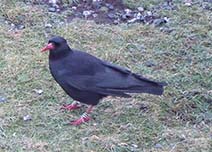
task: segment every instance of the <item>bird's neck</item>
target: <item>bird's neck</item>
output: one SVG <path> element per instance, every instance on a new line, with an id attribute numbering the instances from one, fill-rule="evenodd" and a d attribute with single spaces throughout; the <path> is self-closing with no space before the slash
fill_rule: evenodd
<path id="1" fill-rule="evenodd" d="M 50 51 L 49 55 L 49 59 L 52 60 L 57 60 L 67 57 L 70 53 L 74 52 L 70 49 L 72 48 L 67 47 L 69 48 L 66 48 L 57 52 L 51 51 Z"/>

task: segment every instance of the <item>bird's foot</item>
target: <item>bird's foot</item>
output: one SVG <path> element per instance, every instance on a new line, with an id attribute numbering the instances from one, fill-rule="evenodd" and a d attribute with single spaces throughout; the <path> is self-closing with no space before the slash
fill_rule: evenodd
<path id="1" fill-rule="evenodd" d="M 81 125 L 81 124 L 89 121 L 90 119 L 91 121 L 91 117 L 85 112 L 80 118 L 69 123 L 72 125 L 76 125 L 75 126 Z"/>
<path id="2" fill-rule="evenodd" d="M 75 104 L 71 103 L 73 104 L 64 105 L 60 108 L 63 110 L 67 110 L 71 111 L 72 110 L 78 109 L 82 106 L 76 103 Z"/>

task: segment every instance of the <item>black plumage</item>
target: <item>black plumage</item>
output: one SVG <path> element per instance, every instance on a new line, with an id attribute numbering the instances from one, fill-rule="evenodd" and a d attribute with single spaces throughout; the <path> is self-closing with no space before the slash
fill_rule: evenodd
<path id="1" fill-rule="evenodd" d="M 157 82 L 150 80 L 132 72 L 124 68 L 107 62 L 99 59 L 87 53 L 81 51 L 75 50 L 70 48 L 64 38 L 57 36 L 50 39 L 48 45 L 52 44 L 51 47 L 45 47 L 42 51 L 50 50 L 49 59 L 49 67 L 52 75 L 57 82 L 64 90 L 67 94 L 75 100 L 90 105 L 95 105 L 99 103 L 100 99 L 107 96 L 111 96 L 130 97 L 129 93 L 148 93 L 157 95 L 161 95 L 163 92 L 163 86 L 166 85 L 165 83 Z"/>

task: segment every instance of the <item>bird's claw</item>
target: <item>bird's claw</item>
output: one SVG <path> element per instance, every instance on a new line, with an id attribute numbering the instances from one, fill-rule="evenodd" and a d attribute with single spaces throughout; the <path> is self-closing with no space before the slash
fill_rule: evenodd
<path id="1" fill-rule="evenodd" d="M 77 126 L 80 125 L 85 122 L 87 122 L 92 119 L 91 118 L 87 113 L 84 113 L 80 118 L 69 123 L 72 125 L 73 125 Z"/>
<path id="2" fill-rule="evenodd" d="M 79 109 L 81 106 L 77 104 L 71 104 L 67 105 L 63 105 L 60 109 L 65 110 L 70 110 L 71 111 L 72 110 Z"/>

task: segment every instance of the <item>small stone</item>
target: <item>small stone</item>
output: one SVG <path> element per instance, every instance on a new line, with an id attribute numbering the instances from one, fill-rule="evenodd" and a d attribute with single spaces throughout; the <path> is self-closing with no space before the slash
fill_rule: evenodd
<path id="1" fill-rule="evenodd" d="M 112 4 L 108 3 L 105 4 L 106 6 L 107 7 L 111 10 L 115 9 L 114 8 L 114 6 Z"/>
<path id="2" fill-rule="evenodd" d="M 124 10 L 126 14 L 129 14 L 133 11 L 129 9 L 128 9 L 124 9 Z"/>
<path id="3" fill-rule="evenodd" d="M 109 8 L 108 10 L 108 7 L 102 6 L 100 9 L 100 11 L 104 12 L 108 12 Z"/>
<path id="4" fill-rule="evenodd" d="M 189 3 L 185 3 L 185 6 L 191 6 L 193 4 Z"/>
<path id="5" fill-rule="evenodd" d="M 112 22 L 116 25 L 119 24 L 119 20 L 115 20 Z"/>
<path id="6" fill-rule="evenodd" d="M 123 20 L 127 20 L 128 18 L 129 17 L 125 14 L 124 13 L 121 17 Z"/>
<path id="7" fill-rule="evenodd" d="M 108 13 L 108 15 L 107 16 L 111 19 L 117 19 L 119 17 L 113 13 Z"/>
<path id="8" fill-rule="evenodd" d="M 41 89 L 34 89 L 35 92 L 39 95 L 41 95 L 43 92 L 43 90 Z"/>
<path id="9" fill-rule="evenodd" d="M 49 3 L 53 5 L 56 5 L 57 1 L 58 0 L 49 0 Z"/>
<path id="10" fill-rule="evenodd" d="M 23 25 L 17 25 L 17 29 L 20 30 L 24 29 L 26 27 Z"/>
<path id="11" fill-rule="evenodd" d="M 46 26 L 44 27 L 48 28 L 52 28 L 52 24 L 49 23 L 44 25 Z"/>
<path id="12" fill-rule="evenodd" d="M 83 11 L 83 16 L 86 18 L 92 14 L 94 12 L 90 10 L 86 11 Z"/>
<path id="13" fill-rule="evenodd" d="M 6 102 L 8 100 L 4 97 L 0 96 L 0 103 Z"/>
<path id="14" fill-rule="evenodd" d="M 189 7 L 192 6 L 192 0 L 185 0 L 184 3 L 184 5 Z"/>
<path id="15" fill-rule="evenodd" d="M 138 19 L 139 20 L 142 16 L 140 12 L 139 12 L 134 15 L 136 19 Z"/>
<path id="16" fill-rule="evenodd" d="M 72 9 L 75 10 L 78 8 L 75 6 L 73 6 Z"/>
<path id="17" fill-rule="evenodd" d="M 137 11 L 143 12 L 145 10 L 143 9 L 145 8 L 141 7 L 136 8 L 139 10 Z"/>
<path id="18" fill-rule="evenodd" d="M 137 18 L 133 18 L 127 21 L 129 23 L 133 23 L 137 21 Z"/>
<path id="19" fill-rule="evenodd" d="M 32 120 L 31 116 L 29 115 L 27 115 L 23 117 L 23 120 L 26 121 Z"/>
<path id="20" fill-rule="evenodd" d="M 163 24 L 167 22 L 164 18 L 160 19 L 155 19 L 153 22 L 154 26 L 157 27 L 162 25 Z"/>
<path id="21" fill-rule="evenodd" d="M 91 15 L 94 17 L 95 18 L 99 15 L 95 13 Z"/>
<path id="22" fill-rule="evenodd" d="M 138 145 L 134 144 L 131 145 L 135 148 L 138 148 Z"/>
<path id="23" fill-rule="evenodd" d="M 149 60 L 145 62 L 145 65 L 148 67 L 152 67 L 156 65 L 154 61 L 150 60 Z"/>
<path id="24" fill-rule="evenodd" d="M 16 25 L 12 23 L 11 26 L 12 27 L 14 28 L 15 26 Z"/>
<path id="25" fill-rule="evenodd" d="M 159 149 L 160 147 L 160 149 L 164 147 L 160 144 L 158 142 L 154 147 Z"/>
<path id="26" fill-rule="evenodd" d="M 146 12 L 147 16 L 152 16 L 153 15 L 151 11 L 148 11 Z"/>
<path id="27" fill-rule="evenodd" d="M 56 12 L 56 8 L 54 7 L 49 7 L 48 10 L 50 12 Z"/>

